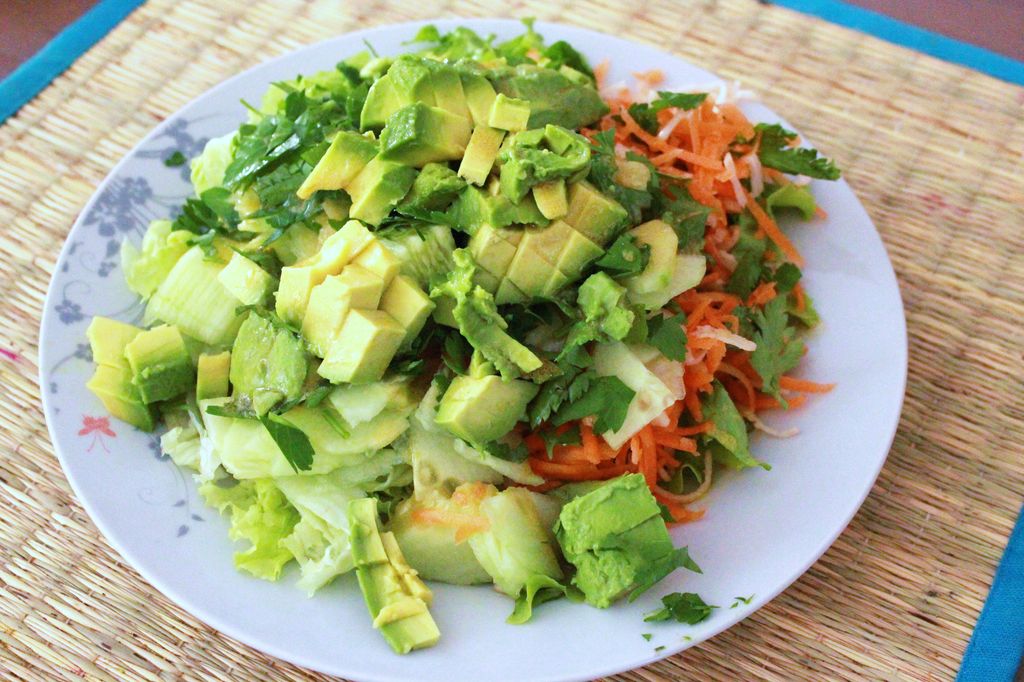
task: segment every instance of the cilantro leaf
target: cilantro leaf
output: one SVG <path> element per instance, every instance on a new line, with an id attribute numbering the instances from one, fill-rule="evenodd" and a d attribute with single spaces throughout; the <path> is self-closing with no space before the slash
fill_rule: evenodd
<path id="1" fill-rule="evenodd" d="M 634 237 L 628 234 L 624 234 L 619 236 L 613 244 L 608 248 L 603 256 L 595 262 L 597 266 L 609 272 L 615 277 L 623 277 L 640 274 L 646 267 L 650 257 L 650 246 L 646 244 L 638 245 Z"/>
<path id="2" fill-rule="evenodd" d="M 776 283 L 776 292 L 780 294 L 787 293 L 793 290 L 802 277 L 802 273 L 799 267 L 789 262 L 785 262 L 774 271 L 772 278 Z"/>
<path id="3" fill-rule="evenodd" d="M 657 174 L 652 173 L 649 186 L 644 189 L 634 189 L 623 186 L 614 181 L 619 171 L 614 140 L 615 131 L 613 127 L 595 134 L 591 146 L 592 154 L 590 171 L 588 177 L 591 182 L 605 194 L 614 199 L 626 209 L 630 223 L 635 224 L 641 222 L 644 210 L 651 206 L 660 185 Z M 643 158 L 635 155 L 637 160 Z"/>
<path id="4" fill-rule="evenodd" d="M 557 425 L 591 416 L 595 416 L 594 430 L 598 433 L 618 430 L 624 422 L 630 404 L 635 395 L 634 391 L 623 383 L 617 376 L 601 376 L 590 381 L 586 392 L 577 400 L 561 408 L 552 422 Z"/>
<path id="5" fill-rule="evenodd" d="M 750 355 L 750 364 L 762 379 L 762 390 L 777 399 L 785 408 L 787 404 L 779 390 L 779 377 L 796 367 L 804 353 L 804 343 L 796 337 L 796 329 L 789 325 L 787 310 L 788 304 L 786 298 L 779 296 L 767 304 L 763 309 L 752 311 L 751 318 L 756 329 L 753 338 L 758 347 Z"/>
<path id="6" fill-rule="evenodd" d="M 683 312 L 678 314 L 667 317 L 656 315 L 647 322 L 648 328 L 647 343 L 660 351 L 662 355 L 671 360 L 681 362 L 686 358 L 687 337 L 684 326 L 687 320 Z"/>
<path id="7" fill-rule="evenodd" d="M 753 458 L 749 448 L 749 440 L 746 423 L 726 390 L 719 382 L 715 381 L 712 393 L 702 404 L 703 417 L 714 424 L 713 429 L 702 437 L 703 444 L 717 462 L 735 469 L 743 469 L 759 465 L 767 470 L 771 467 Z"/>
<path id="8" fill-rule="evenodd" d="M 683 250 L 690 249 L 702 243 L 708 218 L 711 208 L 695 200 L 686 187 L 672 187 L 668 192 L 663 209 L 662 219 L 673 227 L 679 239 L 679 248 Z"/>
<path id="9" fill-rule="evenodd" d="M 659 111 L 663 109 L 672 107 L 683 110 L 691 110 L 701 105 L 707 98 L 707 93 L 681 93 L 666 91 L 658 91 L 658 97 L 651 104 L 652 109 Z"/>
<path id="10" fill-rule="evenodd" d="M 304 432 L 291 424 L 281 417 L 272 413 L 268 413 L 259 419 L 280 449 L 285 458 L 296 472 L 305 471 L 311 469 L 315 453 L 309 439 Z"/>
<path id="11" fill-rule="evenodd" d="M 578 425 L 574 424 L 571 428 L 561 431 L 550 429 L 546 429 L 536 432 L 544 442 L 547 457 L 552 457 L 554 447 L 564 445 L 579 445 L 581 442 L 581 433 Z"/>
<path id="12" fill-rule="evenodd" d="M 567 400 L 572 403 L 586 392 L 594 375 L 588 368 L 593 361 L 582 347 L 577 347 L 556 362 L 561 374 L 543 383 L 537 395 L 528 406 L 527 414 L 531 428 L 535 429 L 551 418 Z"/>
<path id="13" fill-rule="evenodd" d="M 758 155 L 762 165 L 787 173 L 803 175 L 808 177 L 831 180 L 840 178 L 840 171 L 829 158 L 819 157 L 816 150 L 809 148 L 791 148 L 788 143 L 797 138 L 797 134 L 777 124 L 756 124 L 755 131 L 761 134 L 761 142 Z"/>
<path id="14" fill-rule="evenodd" d="M 742 298 L 746 299 L 761 280 L 765 267 L 764 257 L 767 247 L 766 240 L 755 236 L 755 221 L 748 212 L 744 212 L 740 217 L 738 224 L 739 237 L 731 252 L 736 258 L 737 264 L 726 286 L 726 291 Z"/>
<path id="15" fill-rule="evenodd" d="M 666 621 L 671 619 L 677 622 L 693 625 L 701 622 L 709 617 L 713 609 L 719 607 L 706 604 L 702 598 L 695 593 L 675 593 L 666 594 L 662 599 L 663 607 L 649 614 L 644 618 L 644 622 L 655 622 Z"/>
<path id="16" fill-rule="evenodd" d="M 168 167 L 180 167 L 186 163 L 187 159 L 183 153 L 179 150 L 175 150 L 171 155 L 164 159 L 164 165 Z"/>
<path id="17" fill-rule="evenodd" d="M 521 442 L 517 445 L 513 447 L 506 443 L 499 441 L 494 441 L 481 445 L 479 449 L 499 459 L 511 462 L 524 462 L 530 454 L 525 444 Z"/>
<path id="18" fill-rule="evenodd" d="M 652 135 L 657 134 L 659 127 L 657 116 L 657 111 L 650 104 L 644 103 L 634 103 L 629 106 L 627 110 L 629 114 L 639 126 Z"/>

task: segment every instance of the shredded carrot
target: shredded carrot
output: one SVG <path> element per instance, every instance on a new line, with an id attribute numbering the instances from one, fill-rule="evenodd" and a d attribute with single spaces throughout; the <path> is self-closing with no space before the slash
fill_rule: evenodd
<path id="1" fill-rule="evenodd" d="M 758 225 L 794 264 L 801 266 L 805 263 L 796 248 L 780 229 L 776 223 L 752 197 L 744 190 L 747 200 L 747 207 L 756 220 Z"/>
<path id="2" fill-rule="evenodd" d="M 760 410 L 775 409 L 782 407 L 781 403 L 773 397 L 761 395 L 757 397 L 755 404 L 755 410 L 760 411 Z M 798 407 L 806 401 L 805 395 L 797 395 L 787 399 L 788 407 L 793 408 Z"/>
<path id="3" fill-rule="evenodd" d="M 802 284 L 798 283 L 793 287 L 793 292 L 795 299 L 795 309 L 799 312 L 803 312 L 806 307 L 806 296 Z"/>
<path id="4" fill-rule="evenodd" d="M 779 385 L 781 389 L 796 391 L 804 393 L 826 393 L 832 390 L 836 384 L 825 384 L 787 376 L 782 376 L 779 380 Z"/>
<path id="5" fill-rule="evenodd" d="M 693 452 L 697 451 L 696 441 L 682 436 L 675 432 L 655 429 L 653 435 L 654 443 L 661 445 L 680 451 Z"/>
<path id="6" fill-rule="evenodd" d="M 777 295 L 775 282 L 763 282 L 754 289 L 747 300 L 747 306 L 762 306 L 774 299 Z"/>
<path id="7" fill-rule="evenodd" d="M 625 466 L 616 464 L 603 467 L 597 467 L 587 464 L 565 464 L 547 461 L 531 457 L 528 461 L 531 468 L 538 475 L 546 478 L 567 481 L 605 480 L 625 474 L 627 470 Z"/>

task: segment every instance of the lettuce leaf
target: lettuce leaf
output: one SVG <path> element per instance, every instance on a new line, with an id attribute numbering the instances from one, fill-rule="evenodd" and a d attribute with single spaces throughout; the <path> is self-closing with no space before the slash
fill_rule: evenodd
<path id="1" fill-rule="evenodd" d="M 725 388 L 716 380 L 712 394 L 702 404 L 703 418 L 714 423 L 714 428 L 703 437 L 704 444 L 710 451 L 716 462 L 735 469 L 743 469 L 755 466 L 760 466 L 768 470 L 770 466 L 754 458 L 749 449 L 749 440 L 746 423 Z"/>

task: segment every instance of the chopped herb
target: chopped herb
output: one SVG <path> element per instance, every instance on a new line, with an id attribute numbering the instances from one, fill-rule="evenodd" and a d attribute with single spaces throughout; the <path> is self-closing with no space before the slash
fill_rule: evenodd
<path id="1" fill-rule="evenodd" d="M 749 605 L 752 601 L 755 595 L 752 595 L 745 597 L 740 596 L 734 597 L 734 603 L 729 607 L 730 609 L 735 608 L 741 604 Z"/>
<path id="2" fill-rule="evenodd" d="M 481 446 L 480 449 L 499 459 L 512 462 L 520 462 L 525 461 L 529 454 L 528 450 L 523 442 L 514 446 L 498 441 L 494 441 Z"/>
<path id="3" fill-rule="evenodd" d="M 652 637 L 652 633 L 642 633 L 641 635 L 646 641 L 650 641 Z"/>
<path id="4" fill-rule="evenodd" d="M 756 124 L 755 131 L 761 135 L 761 139 L 758 155 L 762 165 L 787 173 L 828 180 L 837 180 L 841 173 L 831 160 L 824 157 L 819 157 L 816 150 L 808 148 L 795 148 L 788 145 L 798 138 L 797 134 L 777 124 Z"/>
<path id="5" fill-rule="evenodd" d="M 552 429 L 546 429 L 536 432 L 544 442 L 547 455 L 551 459 L 554 447 L 564 445 L 579 445 L 581 442 L 581 435 L 579 425 L 575 424 L 570 428 L 560 432 Z"/>
<path id="6" fill-rule="evenodd" d="M 701 622 L 709 617 L 712 610 L 719 607 L 706 604 L 700 596 L 694 593 L 681 593 L 675 592 L 662 597 L 662 608 L 650 613 L 644 618 L 645 622 L 658 622 L 671 620 L 692 625 Z"/>
<path id="7" fill-rule="evenodd" d="M 796 367 L 804 353 L 804 343 L 796 337 L 796 329 L 788 324 L 787 304 L 786 297 L 775 297 L 762 310 L 752 310 L 751 317 L 756 329 L 753 340 L 758 346 L 750 355 L 750 363 L 762 380 L 762 391 L 776 398 L 784 407 L 788 406 L 779 389 L 779 377 Z"/>
<path id="8" fill-rule="evenodd" d="M 656 647 L 655 647 L 654 651 L 657 652 L 659 652 L 665 649 L 666 648 L 664 645 L 660 645 Z"/>
<path id="9" fill-rule="evenodd" d="M 647 321 L 648 330 L 647 343 L 660 351 L 662 355 L 671 360 L 682 362 L 686 356 L 687 337 L 685 330 L 686 319 L 685 314 L 680 313 L 667 317 L 657 314 Z"/>
<path id="10" fill-rule="evenodd" d="M 633 236 L 628 234 L 624 234 L 619 236 L 613 244 L 608 248 L 603 256 L 595 262 L 596 266 L 608 271 L 614 277 L 625 277 L 639 274 L 646 268 L 650 257 L 650 246 L 646 244 L 638 244 Z"/>
<path id="11" fill-rule="evenodd" d="M 656 111 L 671 107 L 683 110 L 691 110 L 701 105 L 707 98 L 707 93 L 681 93 L 666 91 L 658 91 L 658 97 L 651 103 L 651 107 Z"/>
<path id="12" fill-rule="evenodd" d="M 617 376 L 601 376 L 590 381 L 588 389 L 582 397 L 559 410 L 553 422 L 557 425 L 590 416 L 595 416 L 594 429 L 598 434 L 618 430 L 624 422 L 630 403 L 635 395 L 634 391 L 623 383 Z"/>
<path id="13" fill-rule="evenodd" d="M 802 277 L 802 272 L 796 265 L 786 262 L 779 266 L 773 274 L 773 278 L 776 283 L 776 292 L 780 294 L 791 292 Z"/>
<path id="14" fill-rule="evenodd" d="M 300 471 L 308 471 L 312 466 L 315 453 L 307 435 L 302 431 L 288 422 L 282 417 L 272 414 L 266 414 L 259 419 L 275 442 L 288 462 L 296 473 Z"/>
<path id="15" fill-rule="evenodd" d="M 164 159 L 164 165 L 168 167 L 179 167 L 185 164 L 187 160 L 185 156 L 180 150 L 176 150 L 171 155 Z"/>

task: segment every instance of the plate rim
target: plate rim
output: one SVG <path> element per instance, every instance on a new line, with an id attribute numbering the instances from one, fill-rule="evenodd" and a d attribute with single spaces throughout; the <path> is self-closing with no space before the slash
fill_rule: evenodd
<path id="1" fill-rule="evenodd" d="M 299 47 L 258 63 L 208 88 L 167 115 L 123 155 L 98 184 L 71 224 L 56 260 L 41 309 L 38 351 L 39 364 L 38 377 L 47 432 L 62 471 L 77 499 L 107 544 L 153 588 L 192 617 L 223 634 L 263 653 L 307 669 L 347 677 L 352 674 L 329 669 L 270 641 L 259 640 L 209 612 L 141 567 L 135 553 L 113 533 L 88 496 L 84 495 L 79 482 L 71 471 L 55 433 L 52 398 L 45 389 L 50 372 L 48 318 L 61 266 L 70 254 L 71 236 L 111 182 L 142 148 L 159 135 L 185 110 L 256 72 L 327 44 L 344 39 L 358 39 L 380 31 L 412 30 L 430 24 L 445 28 L 461 25 L 500 24 L 504 27 L 521 26 L 521 20 L 499 17 L 446 17 L 382 24 L 339 34 Z M 848 527 L 867 499 L 888 459 L 899 426 L 906 395 L 909 353 L 905 306 L 898 278 L 881 234 L 860 199 L 844 179 L 836 181 L 853 197 L 865 221 L 871 225 L 883 248 L 887 267 L 886 273 L 899 304 L 898 357 L 896 363 L 900 370 L 898 381 L 899 392 L 889 426 L 884 430 L 885 454 L 880 458 L 864 489 L 855 496 L 856 501 L 844 514 L 844 521 L 822 541 L 794 575 L 771 591 L 755 597 L 752 607 L 735 619 L 726 618 L 692 640 L 666 646 L 652 656 L 589 671 L 581 677 L 578 672 L 532 678 L 537 682 L 568 682 L 612 675 L 652 664 L 700 644 L 743 622 L 794 584 L 825 554 Z M 710 75 L 714 82 L 727 83 L 726 79 L 678 55 L 646 42 L 612 35 L 574 24 L 538 20 L 535 25 L 541 33 L 547 28 L 586 33 L 594 39 L 612 39 L 646 47 L 666 56 L 683 62 Z M 395 682 L 396 677 L 359 674 L 358 679 L 368 682 Z M 757 98 L 758 103 L 777 114 Z"/>

